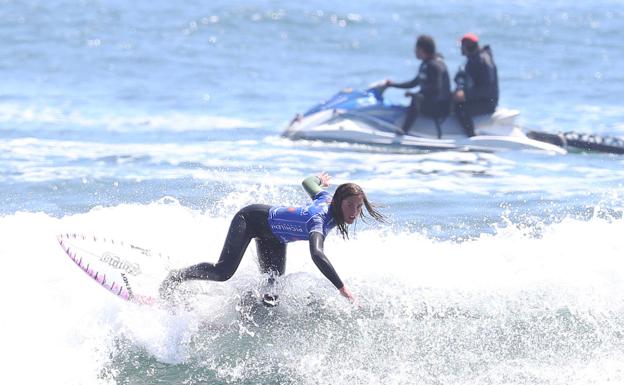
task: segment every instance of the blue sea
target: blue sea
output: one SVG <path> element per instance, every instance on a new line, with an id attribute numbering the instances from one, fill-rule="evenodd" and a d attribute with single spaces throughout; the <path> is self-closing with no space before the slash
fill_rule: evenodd
<path id="1" fill-rule="evenodd" d="M 624 137 L 624 3 L 618 0 L 570 1 L 499 0 L 449 1 L 236 1 L 0 0 L 0 256 L 2 260 L 2 382 L 9 384 L 440 384 L 623 384 L 624 376 L 624 155 L 577 153 L 562 155 L 527 152 L 474 153 L 454 152 L 392 152 L 360 145 L 291 141 L 280 137 L 291 118 L 346 87 L 363 88 L 381 79 L 411 80 L 419 67 L 412 49 L 418 34 L 432 34 L 452 76 L 463 61 L 457 42 L 469 30 L 492 47 L 500 79 L 500 106 L 520 110 L 519 124 L 527 130 L 580 133 Z M 360 304 L 350 305 L 316 269 L 304 241 L 290 245 L 282 301 L 273 310 L 246 305 L 243 294 L 261 281 L 252 245 L 236 275 L 226 283 L 200 282 L 193 309 L 177 312 L 128 304 L 106 291 L 79 270 L 56 243 L 57 233 L 97 234 L 130 241 L 172 255 L 176 266 L 217 261 L 231 216 L 247 203 L 302 205 L 308 199 L 299 184 L 304 177 L 325 171 L 333 176 L 333 186 L 348 181 L 360 184 L 388 219 L 387 223 L 357 223 L 348 242 L 333 233 L 326 241 L 325 252 Z M 401 91 L 389 90 L 385 96 L 398 103 L 407 103 Z"/>

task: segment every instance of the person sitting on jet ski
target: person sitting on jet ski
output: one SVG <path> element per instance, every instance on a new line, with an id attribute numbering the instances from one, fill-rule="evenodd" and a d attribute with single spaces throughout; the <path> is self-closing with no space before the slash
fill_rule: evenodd
<path id="1" fill-rule="evenodd" d="M 453 95 L 453 99 L 456 103 L 454 108 L 455 114 L 468 136 L 475 136 L 473 116 L 493 113 L 497 107 L 499 95 L 497 68 L 494 62 L 491 49 L 487 45 L 480 50 L 478 36 L 472 33 L 466 33 L 461 40 L 461 53 L 467 57 L 465 68 L 460 68 L 454 79 L 457 87 Z"/>
<path id="2" fill-rule="evenodd" d="M 419 92 L 415 94 L 406 91 L 406 96 L 412 96 L 412 101 L 407 111 L 404 123 L 399 133 L 403 134 L 408 132 L 411 126 L 419 114 L 436 119 L 445 117 L 449 114 L 451 94 L 450 91 L 450 83 L 447 68 L 442 56 L 436 52 L 435 42 L 431 36 L 427 35 L 420 35 L 417 40 L 415 48 L 415 56 L 422 61 L 417 75 L 413 80 L 401 83 L 395 83 L 389 79 L 385 81 L 386 87 L 392 87 L 396 88 L 407 89 L 420 86 Z"/>

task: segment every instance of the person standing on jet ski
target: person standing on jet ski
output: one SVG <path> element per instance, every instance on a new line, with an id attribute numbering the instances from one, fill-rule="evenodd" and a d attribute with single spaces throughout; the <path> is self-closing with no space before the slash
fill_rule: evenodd
<path id="1" fill-rule="evenodd" d="M 455 76 L 456 90 L 452 96 L 455 103 L 454 112 L 468 136 L 475 136 L 473 116 L 493 113 L 497 107 L 499 95 L 497 68 L 494 62 L 491 49 L 487 44 L 480 50 L 478 36 L 472 33 L 466 33 L 461 40 L 461 53 L 467 57 L 465 69 L 461 68 Z"/>
<path id="2" fill-rule="evenodd" d="M 435 42 L 431 36 L 427 35 L 420 35 L 417 40 L 415 48 L 415 56 L 422 61 L 417 75 L 413 80 L 401 83 L 395 83 L 387 79 L 384 86 L 404 89 L 408 89 L 420 86 L 419 92 L 415 94 L 406 91 L 406 96 L 412 96 L 412 101 L 407 111 L 404 123 L 399 133 L 406 134 L 419 114 L 436 119 L 448 116 L 450 108 L 450 102 L 451 98 L 449 77 L 447 68 L 442 56 L 436 52 Z"/>

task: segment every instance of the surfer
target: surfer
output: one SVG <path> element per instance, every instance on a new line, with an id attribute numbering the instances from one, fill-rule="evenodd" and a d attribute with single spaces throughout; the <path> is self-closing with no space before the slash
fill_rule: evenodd
<path id="1" fill-rule="evenodd" d="M 273 284 L 276 276 L 281 276 L 285 273 L 286 253 L 286 245 L 290 242 L 307 239 L 312 260 L 322 273 L 340 292 L 343 296 L 353 302 L 353 295 L 340 278 L 324 252 L 324 239 L 334 227 L 345 240 L 349 238 L 348 225 L 353 224 L 359 217 L 364 218 L 363 207 L 372 218 L 382 222 L 384 218 L 369 201 L 361 187 L 353 183 L 340 184 L 332 196 L 324 188 L 328 187 L 330 177 L 326 172 L 319 175 L 306 178 L 302 183 L 303 187 L 313 201 L 310 205 L 298 207 L 280 206 L 271 206 L 263 204 L 252 204 L 241 209 L 233 218 L 219 259 L 216 263 L 202 263 L 171 272 L 161 285 L 160 294 L 163 298 L 169 297 L 180 283 L 187 280 L 200 280 L 225 281 L 231 278 L 237 269 L 251 240 L 255 238 L 261 272 L 269 275 L 269 284 Z M 265 294 L 262 300 L 267 304 L 275 304 L 277 299 L 275 295 Z"/>

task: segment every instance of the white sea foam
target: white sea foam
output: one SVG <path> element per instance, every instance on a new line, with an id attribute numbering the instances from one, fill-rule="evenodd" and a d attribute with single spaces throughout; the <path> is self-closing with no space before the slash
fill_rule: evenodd
<path id="1" fill-rule="evenodd" d="M 567 356 L 588 358 L 579 369 L 583 378 L 624 379 L 612 359 L 622 358 L 616 335 L 621 328 L 624 263 L 619 238 L 624 230 L 624 220 L 594 219 L 586 221 L 569 219 L 546 227 L 538 239 L 523 227 L 512 224 L 468 242 L 437 241 L 417 232 L 395 232 L 386 227 L 357 232 L 354 240 L 344 241 L 334 234 L 327 239 L 325 250 L 336 269 L 360 302 L 361 313 L 355 312 L 313 265 L 304 241 L 290 245 L 283 298 L 276 315 L 268 316 L 240 306 L 240 295 L 260 282 L 252 245 L 235 277 L 225 283 L 196 283 L 201 290 L 194 310 L 173 315 L 160 309 L 140 307 L 124 302 L 102 289 L 71 263 L 56 242 L 56 233 L 82 231 L 131 241 L 176 257 L 178 267 L 217 259 L 234 207 L 248 202 L 250 197 L 234 194 L 219 217 L 184 207 L 171 198 L 148 205 L 127 204 L 56 219 L 41 213 L 17 213 L 0 218 L 0 254 L 4 257 L 2 293 L 5 317 L 1 335 L 6 350 L 12 353 L 3 378 L 19 378 L 27 371 L 31 382 L 78 384 L 112 383 L 121 340 L 141 349 L 161 362 L 186 365 L 234 381 L 255 378 L 262 373 L 260 357 L 273 356 L 287 375 L 304 383 L 327 382 L 336 373 L 359 383 L 377 382 L 388 376 L 395 376 L 393 383 L 404 383 L 409 378 L 431 379 L 418 362 L 436 367 L 449 383 L 468 384 L 514 378 L 531 371 L 536 378 L 564 384 L 571 376 L 549 376 L 552 365 L 562 365 Z M 330 356 L 349 353 L 353 372 Z M 482 365 L 478 375 L 470 374 L 469 364 Z M 516 337 L 518 353 L 514 356 L 512 343 L 504 339 Z M 455 346 L 446 339 L 452 338 L 458 343 L 454 352 L 439 349 Z M 401 360 L 400 340 L 403 351 L 417 356 Z M 38 371 L 28 371 L 32 362 L 37 362 Z M 598 346 L 590 342 L 598 336 L 603 340 Z M 222 344 L 233 337 L 235 346 Z M 481 345 L 488 348 L 474 358 Z M 514 366 L 503 356 L 510 353 Z M 374 355 L 383 350 L 388 358 Z M 460 357 L 464 362 L 445 362 Z M 523 324 L 526 331 L 512 329 Z M 250 358 L 249 348 L 259 357 Z M 543 336 L 538 328 L 551 331 Z M 262 346 L 272 344 L 268 352 Z M 299 354 L 291 349 L 299 345 Z"/>
<path id="2" fill-rule="evenodd" d="M 283 186 L 304 175 L 324 170 L 334 175 L 335 182 L 352 181 L 366 186 L 367 191 L 398 195 L 409 193 L 428 193 L 461 191 L 474 194 L 543 192 L 548 196 L 559 198 L 590 193 L 597 194 L 610 191 L 624 181 L 624 168 L 618 166 L 622 161 L 616 158 L 534 157 L 515 154 L 485 154 L 446 152 L 423 154 L 370 153 L 354 151 L 344 151 L 331 147 L 302 146 L 297 144 L 283 145 L 270 139 L 182 143 L 110 143 L 28 138 L 0 140 L 1 162 L 7 172 L 6 179 L 28 182 L 38 182 L 82 178 L 89 179 L 112 178 L 124 180 L 168 179 L 189 177 L 206 181 L 225 180 L 247 184 L 268 181 Z"/>
<path id="3" fill-rule="evenodd" d="M 48 129 L 56 129 L 60 127 L 64 130 L 70 130 L 76 126 L 81 131 L 87 129 L 102 128 L 109 132 L 134 133 L 138 132 L 161 131 L 181 132 L 190 131 L 229 130 L 235 129 L 260 127 L 258 123 L 236 118 L 208 115 L 192 115 L 176 112 L 157 114 L 149 113 L 105 114 L 93 112 L 89 113 L 71 109 L 58 108 L 47 106 L 43 107 L 6 103 L 0 105 L 0 123 L 9 124 L 14 129 L 23 125 L 36 124 Z"/>

